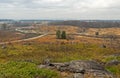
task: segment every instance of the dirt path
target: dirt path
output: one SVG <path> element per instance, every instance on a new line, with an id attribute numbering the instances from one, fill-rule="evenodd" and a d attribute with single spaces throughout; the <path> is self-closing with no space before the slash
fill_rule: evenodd
<path id="1" fill-rule="evenodd" d="M 24 39 L 18 40 L 7 42 L 0 42 L 0 44 L 4 44 L 13 43 L 19 42 L 28 41 L 40 38 L 45 36 L 49 34 L 48 33 L 35 37 Z"/>

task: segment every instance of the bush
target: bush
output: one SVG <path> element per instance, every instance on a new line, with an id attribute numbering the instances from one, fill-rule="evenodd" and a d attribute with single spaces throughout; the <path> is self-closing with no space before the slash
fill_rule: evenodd
<path id="1" fill-rule="evenodd" d="M 40 69 L 36 67 L 38 66 L 33 63 L 23 62 L 9 62 L 5 64 L 0 64 L 0 78 L 37 78 L 35 77 L 40 78 L 55 78 L 59 75 L 54 71 L 53 71 L 46 69 Z"/>

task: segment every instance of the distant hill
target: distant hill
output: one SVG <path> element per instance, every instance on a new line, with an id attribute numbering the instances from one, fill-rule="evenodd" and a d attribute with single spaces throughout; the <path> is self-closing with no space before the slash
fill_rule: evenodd
<path id="1" fill-rule="evenodd" d="M 68 25 L 77 26 L 89 28 L 103 28 L 116 27 L 120 27 L 120 20 L 78 20 L 74 21 L 76 20 L 70 20 L 72 21 L 69 20 L 67 21 L 65 21 L 53 22 L 49 24 L 54 25 Z"/>
<path id="2" fill-rule="evenodd" d="M 13 23 L 14 21 L 15 20 L 9 19 L 0 19 L 0 23 Z"/>
<path id="3" fill-rule="evenodd" d="M 77 26 L 89 28 L 103 28 L 116 27 L 120 27 L 120 20 L 41 20 L 43 19 L 37 20 L 38 19 L 31 20 L 33 19 L 25 20 L 20 20 L 6 19 L 0 19 L 0 22 L 5 23 L 11 23 L 15 25 L 13 26 L 29 26 L 33 24 L 33 23 L 37 23 L 46 22 L 51 25 L 68 25 Z"/>

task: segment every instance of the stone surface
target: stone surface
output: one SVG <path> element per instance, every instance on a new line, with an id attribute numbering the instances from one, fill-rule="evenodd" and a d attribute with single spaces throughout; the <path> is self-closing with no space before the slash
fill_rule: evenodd
<path id="1" fill-rule="evenodd" d="M 81 71 L 86 71 L 90 69 L 101 70 L 105 69 L 100 65 L 97 63 L 93 61 L 73 61 L 71 62 L 70 63 L 68 67 L 68 70 L 72 72 L 79 73 L 83 72 Z"/>
<path id="2" fill-rule="evenodd" d="M 73 74 L 72 74 L 66 78 L 84 78 L 84 75 L 80 73 L 75 73 Z"/>
<path id="3" fill-rule="evenodd" d="M 120 64 L 120 61 L 118 60 L 112 60 L 108 62 L 107 61 L 106 66 L 108 66 L 116 65 Z"/>
<path id="4" fill-rule="evenodd" d="M 72 74 L 67 77 L 68 78 L 117 78 L 115 77 L 109 72 L 104 69 L 104 67 L 103 67 L 98 63 L 94 61 L 84 61 L 80 60 L 78 61 L 73 61 L 65 63 L 51 63 L 48 65 L 47 63 L 44 67 L 44 65 L 39 66 L 39 68 L 51 68 L 49 69 L 53 68 L 56 69 L 61 72 L 69 72 Z"/>

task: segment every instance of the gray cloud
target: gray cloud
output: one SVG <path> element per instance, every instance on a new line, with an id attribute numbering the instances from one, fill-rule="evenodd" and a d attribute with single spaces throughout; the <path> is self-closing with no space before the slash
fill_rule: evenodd
<path id="1" fill-rule="evenodd" d="M 9 18 L 20 19 L 24 18 L 31 19 L 43 19 L 41 18 L 50 19 L 120 19 L 120 14 L 119 16 L 120 10 L 120 4 L 119 6 L 120 0 L 0 0 L 0 18 Z"/>

